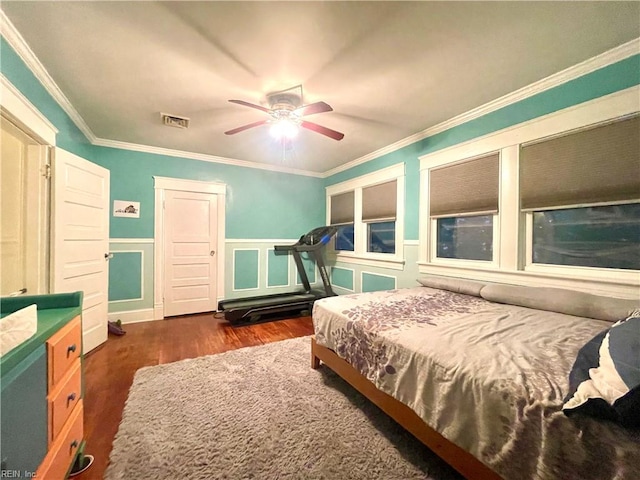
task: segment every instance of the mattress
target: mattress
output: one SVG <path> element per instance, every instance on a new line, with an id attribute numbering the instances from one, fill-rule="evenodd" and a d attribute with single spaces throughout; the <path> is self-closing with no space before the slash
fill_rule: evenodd
<path id="1" fill-rule="evenodd" d="M 593 480 L 640 479 L 640 434 L 611 423 L 587 418 L 567 418 L 560 409 L 569 387 L 568 376 L 578 351 L 589 339 L 610 326 L 609 322 L 491 302 L 479 297 L 425 287 L 412 288 L 332 297 L 316 301 L 312 312 L 316 341 L 337 353 L 380 389 L 410 407 L 432 428 L 473 455 L 506 479 Z"/>

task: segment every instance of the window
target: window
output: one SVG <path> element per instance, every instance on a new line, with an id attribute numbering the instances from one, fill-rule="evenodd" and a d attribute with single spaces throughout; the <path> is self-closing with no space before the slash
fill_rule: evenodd
<path id="1" fill-rule="evenodd" d="M 443 259 L 472 260 L 489 262 L 493 261 L 494 220 L 498 212 L 499 172 L 499 154 L 495 153 L 489 155 L 436 169 L 430 170 L 430 215 L 435 233 L 432 257 Z"/>
<path id="2" fill-rule="evenodd" d="M 564 209 L 533 212 L 533 263 L 592 267 L 640 270 L 640 203 L 631 204 Z"/>
<path id="3" fill-rule="evenodd" d="M 334 245 L 338 254 L 355 263 L 371 262 L 402 263 L 404 232 L 404 220 L 401 216 L 404 211 L 404 164 L 398 164 L 361 177 L 331 186 L 327 188 L 328 203 L 327 207 L 329 223 L 338 227 Z"/>
<path id="4" fill-rule="evenodd" d="M 362 220 L 367 226 L 367 252 L 386 253 L 395 253 L 395 224 L 397 205 L 397 181 L 392 181 L 363 188 L 362 193 Z"/>
<path id="5" fill-rule="evenodd" d="M 389 253 L 395 253 L 395 221 L 390 222 L 386 222 L 368 223 L 367 227 L 367 252 Z"/>
<path id="6" fill-rule="evenodd" d="M 633 117 L 590 128 L 523 146 L 520 155 L 521 210 L 531 217 L 527 238 L 532 245 L 527 262 L 538 264 L 640 270 L 640 206 L 637 202 L 640 196 L 640 117 Z"/>
<path id="7" fill-rule="evenodd" d="M 437 257 L 486 261 L 491 261 L 493 257 L 493 215 L 488 215 L 446 218 L 437 219 Z"/>
<path id="8" fill-rule="evenodd" d="M 638 86 L 610 98 L 601 98 L 535 120 L 514 125 L 486 136 L 420 156 L 420 229 L 419 272 L 511 284 L 559 287 L 626 298 L 636 298 L 640 282 L 640 115 L 637 108 Z M 474 207 L 472 199 L 482 199 Z M 495 152 L 497 163 L 489 158 Z"/>
<path id="9" fill-rule="evenodd" d="M 354 191 L 349 191 L 329 197 L 331 201 L 330 218 L 329 225 L 334 225 L 339 227 L 336 235 L 335 246 L 335 250 L 354 251 L 354 208 L 355 202 Z"/>
<path id="10" fill-rule="evenodd" d="M 354 226 L 352 222 L 351 224 L 339 226 L 335 239 L 335 249 L 345 251 L 354 251 Z"/>

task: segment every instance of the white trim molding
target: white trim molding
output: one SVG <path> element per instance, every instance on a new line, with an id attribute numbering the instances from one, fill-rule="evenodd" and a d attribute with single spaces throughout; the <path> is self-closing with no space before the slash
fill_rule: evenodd
<path id="1" fill-rule="evenodd" d="M 0 10 L 0 33 L 47 91 L 66 113 L 91 143 L 95 143 L 96 137 L 83 119 L 50 75 L 44 66 L 39 60 L 21 35 L 2 10 Z"/>
<path id="2" fill-rule="evenodd" d="M 20 127 L 25 129 L 36 136 L 38 141 L 44 144 L 52 146 L 56 146 L 56 135 L 58 131 L 56 127 L 21 93 L 4 75 L 0 73 L 0 83 L 1 87 L 0 104 L 3 113 L 6 113 L 9 119 L 18 123 Z"/>
<path id="3" fill-rule="evenodd" d="M 154 244 L 155 240 L 152 238 L 110 238 L 109 241 L 110 243 L 131 244 Z"/>
<path id="4" fill-rule="evenodd" d="M 154 314 L 154 309 L 139 309 L 141 310 L 136 310 L 116 312 L 108 312 L 108 321 L 115 321 L 120 320 L 122 324 L 127 324 L 144 322 L 158 320 L 158 319 Z"/>
<path id="5" fill-rule="evenodd" d="M 222 157 L 137 144 L 97 137 L 58 86 L 7 16 L 0 9 L 0 33 L 43 86 L 93 145 L 185 158 L 244 167 L 268 170 L 320 178 L 326 178 L 397 150 L 404 147 L 512 104 L 570 81 L 639 53 L 640 49 L 640 38 L 635 39 L 589 59 L 551 75 L 543 79 L 453 118 L 351 161 L 338 167 L 326 171 L 322 173 Z"/>

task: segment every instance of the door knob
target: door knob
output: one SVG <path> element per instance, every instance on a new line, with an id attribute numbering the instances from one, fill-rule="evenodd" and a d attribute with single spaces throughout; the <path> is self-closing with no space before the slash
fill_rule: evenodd
<path id="1" fill-rule="evenodd" d="M 211 250 L 210 252 L 210 256 L 214 256 L 215 254 L 215 250 Z"/>

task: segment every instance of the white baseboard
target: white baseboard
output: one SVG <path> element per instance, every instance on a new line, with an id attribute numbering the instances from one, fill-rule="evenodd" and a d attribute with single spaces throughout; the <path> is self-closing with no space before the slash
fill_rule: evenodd
<path id="1" fill-rule="evenodd" d="M 119 319 L 123 324 L 127 324 L 151 321 L 155 320 L 154 315 L 154 309 L 142 309 L 136 310 L 117 312 L 112 312 L 108 313 L 108 321 L 115 321 Z"/>

